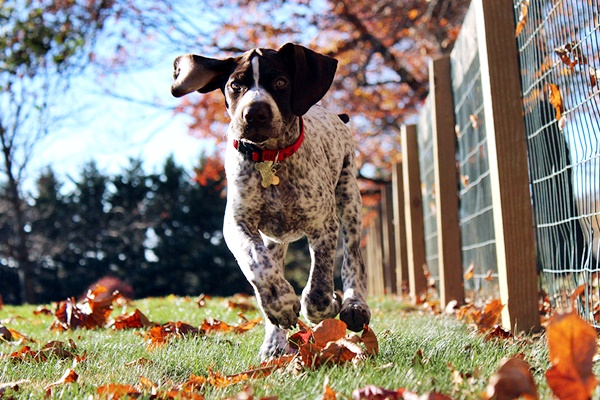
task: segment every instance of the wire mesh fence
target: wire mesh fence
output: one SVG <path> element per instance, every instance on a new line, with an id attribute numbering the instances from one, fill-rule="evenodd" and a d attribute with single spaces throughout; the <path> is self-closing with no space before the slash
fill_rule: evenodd
<path id="1" fill-rule="evenodd" d="M 590 322 L 600 327 L 599 265 L 600 243 L 600 26 L 600 3 L 596 0 L 548 0 L 542 1 L 514 0 L 514 12 L 516 24 L 530 174 L 530 180 L 536 235 L 537 261 L 543 287 L 554 306 L 563 307 L 568 305 L 570 292 L 584 284 L 586 288 L 577 305 Z"/>
<path id="2" fill-rule="evenodd" d="M 462 30 L 450 58 L 452 74 L 452 88 L 453 92 L 457 142 L 457 164 L 459 171 L 460 222 L 462 245 L 462 261 L 465 274 L 465 296 L 475 301 L 498 297 L 497 265 L 489 164 L 487 141 L 485 126 L 485 111 L 483 105 L 480 63 L 474 26 L 476 22 L 472 7 L 465 18 Z"/>
<path id="3" fill-rule="evenodd" d="M 439 264 L 438 241 L 438 227 L 436 217 L 435 194 L 435 176 L 433 146 L 433 135 L 431 123 L 431 98 L 428 98 L 425 102 L 421 111 L 417 126 L 418 141 L 419 147 L 419 160 L 421 180 L 421 187 L 423 206 L 425 253 L 426 264 L 431 278 L 435 281 L 436 287 L 439 285 Z"/>

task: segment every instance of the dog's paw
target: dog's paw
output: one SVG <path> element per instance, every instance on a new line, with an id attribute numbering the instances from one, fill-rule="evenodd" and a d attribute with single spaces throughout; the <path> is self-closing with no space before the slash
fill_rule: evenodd
<path id="1" fill-rule="evenodd" d="M 301 306 L 298 298 L 294 292 L 293 287 L 287 281 L 283 280 L 278 284 L 273 284 L 264 296 L 261 292 L 261 305 L 266 316 L 272 324 L 284 329 L 288 329 L 296 325 L 298 320 Z"/>
<path id="2" fill-rule="evenodd" d="M 301 312 L 304 318 L 312 323 L 317 324 L 327 318 L 335 318 L 338 314 L 342 305 L 342 296 L 336 292 L 324 295 L 312 290 L 311 292 L 303 292 L 302 303 L 301 302 L 302 307 Z"/>
<path id="3" fill-rule="evenodd" d="M 369 307 L 363 299 L 356 297 L 349 297 L 344 300 L 340 313 L 340 320 L 346 323 L 349 329 L 356 332 L 363 330 L 364 326 L 369 324 L 371 315 Z"/>
<path id="4" fill-rule="evenodd" d="M 274 358 L 287 353 L 289 348 L 287 331 L 276 326 L 267 323 L 265 329 L 265 337 L 260 349 L 259 355 L 262 362 L 270 358 Z"/>

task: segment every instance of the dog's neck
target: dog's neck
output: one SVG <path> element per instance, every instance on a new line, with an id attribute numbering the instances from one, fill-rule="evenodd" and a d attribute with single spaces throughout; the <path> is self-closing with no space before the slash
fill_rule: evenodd
<path id="1" fill-rule="evenodd" d="M 279 162 L 293 155 L 300 147 L 304 139 L 304 125 L 302 117 L 298 117 L 294 122 L 285 132 L 282 137 L 275 140 L 269 140 L 263 143 L 259 144 L 251 142 L 238 140 L 233 140 L 233 146 L 248 159 L 257 162 L 262 162 L 266 161 Z"/>

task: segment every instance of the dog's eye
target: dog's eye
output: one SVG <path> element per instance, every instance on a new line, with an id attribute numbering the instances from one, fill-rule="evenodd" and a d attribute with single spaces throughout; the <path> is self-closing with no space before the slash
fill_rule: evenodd
<path id="1" fill-rule="evenodd" d="M 277 89 L 281 89 L 285 88 L 288 84 L 288 80 L 284 78 L 280 78 L 275 81 L 274 86 Z"/>
<path id="2" fill-rule="evenodd" d="M 238 92 L 236 91 L 240 91 L 242 87 L 241 83 L 236 81 L 234 81 L 229 84 L 231 85 L 229 85 L 232 90 Z"/>

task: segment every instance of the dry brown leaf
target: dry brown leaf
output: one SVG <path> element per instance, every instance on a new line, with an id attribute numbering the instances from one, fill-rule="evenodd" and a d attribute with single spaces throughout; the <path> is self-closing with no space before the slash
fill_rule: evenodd
<path id="1" fill-rule="evenodd" d="M 330 342 L 334 342 L 345 337 L 347 329 L 347 325 L 343 321 L 336 319 L 326 319 L 317 325 L 313 330 L 313 336 L 316 346 L 323 348 Z"/>
<path id="2" fill-rule="evenodd" d="M 593 88 L 597 86 L 600 79 L 600 69 L 595 68 L 590 66 L 589 68 L 590 86 Z"/>
<path id="3" fill-rule="evenodd" d="M 134 387 L 130 385 L 110 383 L 105 385 L 98 387 L 96 391 L 102 398 L 109 398 L 115 400 L 122 398 L 132 398 L 139 397 L 142 393 Z"/>
<path id="4" fill-rule="evenodd" d="M 396 400 L 403 399 L 403 394 L 405 393 L 405 389 L 388 390 L 374 385 L 368 385 L 362 388 L 356 389 L 352 392 L 352 400 Z"/>
<path id="5" fill-rule="evenodd" d="M 377 355 L 379 351 L 378 342 L 377 338 L 374 332 L 365 324 L 361 338 L 363 343 L 364 343 L 366 348 L 367 354 L 372 355 Z"/>
<path id="6" fill-rule="evenodd" d="M 256 308 L 253 304 L 245 302 L 240 302 L 228 301 L 228 308 L 233 309 L 238 309 L 244 312 L 252 311 L 256 310 Z"/>
<path id="7" fill-rule="evenodd" d="M 558 86 L 552 83 L 548 83 L 548 89 L 549 101 L 554 108 L 556 113 L 556 121 L 560 120 L 563 112 L 564 112 L 564 106 L 561 94 Z"/>
<path id="8" fill-rule="evenodd" d="M 84 301 L 77 303 L 73 297 L 59 303 L 54 314 L 56 319 L 50 329 L 57 331 L 62 331 L 81 328 L 92 329 L 104 327 L 113 308 L 112 303 L 121 297 L 117 291 L 110 296 L 104 296 L 99 300 L 94 299 L 103 291 L 97 292 L 103 287 L 98 287 L 94 291 L 90 291 Z"/>
<path id="9" fill-rule="evenodd" d="M 520 4 L 519 19 L 517 24 L 516 29 L 515 37 L 518 37 L 521 33 L 525 26 L 527 22 L 528 14 L 529 0 L 521 0 Z"/>
<path id="10" fill-rule="evenodd" d="M 573 312 L 565 314 L 557 314 L 551 318 L 547 329 L 547 333 L 550 361 L 552 365 L 546 373 L 546 377 L 548 384 L 556 396 L 560 399 L 588 399 L 596 388 L 597 382 L 592 370 L 593 358 L 597 351 L 597 337 L 595 329 Z"/>
<path id="11" fill-rule="evenodd" d="M 530 367 L 528 363 L 524 361 L 522 357 L 516 356 L 508 359 L 504 359 L 501 363 L 501 368 L 491 377 L 486 390 L 488 398 L 493 398 L 497 400 L 508 400 L 520 398 L 527 400 L 538 399 L 538 393 L 536 385 L 532 375 L 530 371 Z"/>
<path id="12" fill-rule="evenodd" d="M 464 279 L 467 280 L 473 279 L 475 274 L 475 265 L 472 261 L 464 273 Z"/>
<path id="13" fill-rule="evenodd" d="M 46 396 L 50 396 L 51 395 L 51 391 L 54 386 L 62 385 L 70 383 L 76 382 L 79 376 L 75 371 L 69 368 L 65 372 L 61 378 L 57 381 L 50 384 L 45 387 Z"/>
<path id="14" fill-rule="evenodd" d="M 477 115 L 473 114 L 472 113 L 469 117 L 471 124 L 472 128 L 474 129 L 478 129 L 479 125 L 479 120 Z"/>
<path id="15" fill-rule="evenodd" d="M 170 322 L 161 326 L 157 326 L 152 328 L 145 334 L 145 338 L 148 342 L 148 348 L 150 349 L 164 345 L 173 338 L 180 338 L 187 335 L 201 335 L 205 332 L 191 325 L 183 322 Z"/>
<path id="16" fill-rule="evenodd" d="M 155 325 L 137 308 L 132 314 L 128 315 L 122 315 L 115 318 L 114 325 L 115 330 L 129 329 L 146 328 L 150 327 Z"/>
<path id="17" fill-rule="evenodd" d="M 22 385 L 30 382 L 31 381 L 27 379 L 24 379 L 14 382 L 0 383 L 0 398 L 4 397 L 4 393 L 8 390 L 18 391 L 20 386 Z"/>
<path id="18" fill-rule="evenodd" d="M 497 325 L 501 317 L 501 313 L 504 306 L 499 299 L 493 299 L 486 304 L 482 315 L 480 319 L 477 323 L 478 326 L 483 329 L 487 329 L 492 328 Z"/>

